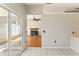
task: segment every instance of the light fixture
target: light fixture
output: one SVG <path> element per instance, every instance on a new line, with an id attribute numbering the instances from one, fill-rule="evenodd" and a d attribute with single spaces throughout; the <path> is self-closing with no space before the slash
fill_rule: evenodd
<path id="1" fill-rule="evenodd" d="M 34 16 L 33 20 L 35 21 L 39 21 L 41 19 L 39 17 L 35 16 Z"/>

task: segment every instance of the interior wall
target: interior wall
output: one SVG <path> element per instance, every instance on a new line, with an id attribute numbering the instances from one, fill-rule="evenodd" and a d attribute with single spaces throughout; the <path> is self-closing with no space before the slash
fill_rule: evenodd
<path id="1" fill-rule="evenodd" d="M 71 48 L 77 52 L 79 53 L 79 18 L 78 20 L 79 14 L 77 18 L 74 19 L 77 19 L 76 25 L 77 23 L 76 28 L 77 33 L 76 31 L 77 34 L 78 32 L 78 36 L 76 37 L 71 37 Z"/>
<path id="2" fill-rule="evenodd" d="M 42 32 L 42 43 L 43 47 L 70 47 L 70 40 L 72 31 L 77 31 L 78 33 L 79 29 L 78 28 L 79 26 L 77 26 L 79 21 L 79 15 L 77 14 L 45 14 L 41 17 L 43 17 L 41 21 L 41 31 L 45 30 L 45 33 Z M 54 42 L 55 40 L 56 42 L 57 43 Z"/>
<path id="3" fill-rule="evenodd" d="M 28 15 L 32 14 L 30 15 L 36 15 L 34 14 L 39 15 L 43 13 L 43 6 L 41 5 L 27 5 L 27 13 Z"/>
<path id="4" fill-rule="evenodd" d="M 77 52 L 79 53 L 79 37 L 71 37 L 71 48 Z"/>

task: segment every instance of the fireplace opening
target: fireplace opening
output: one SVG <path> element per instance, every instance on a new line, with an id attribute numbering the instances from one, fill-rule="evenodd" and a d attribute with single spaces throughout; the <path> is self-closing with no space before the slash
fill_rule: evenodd
<path id="1" fill-rule="evenodd" d="M 38 35 L 38 31 L 31 31 L 31 35 L 33 36 Z"/>
<path id="2" fill-rule="evenodd" d="M 38 35 L 38 28 L 30 28 L 30 34 L 33 36 Z"/>

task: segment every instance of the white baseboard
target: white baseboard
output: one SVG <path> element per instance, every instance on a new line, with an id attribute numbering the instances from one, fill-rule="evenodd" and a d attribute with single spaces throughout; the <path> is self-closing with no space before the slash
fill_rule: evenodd
<path id="1" fill-rule="evenodd" d="M 78 51 L 75 49 L 71 47 L 70 46 L 71 49 L 78 53 L 79 53 L 79 51 Z"/>
<path id="2" fill-rule="evenodd" d="M 54 48 L 65 49 L 70 49 L 70 47 L 41 47 L 44 48 Z"/>
<path id="3" fill-rule="evenodd" d="M 26 47 L 29 48 L 55 48 L 66 49 L 70 49 L 70 47 Z"/>

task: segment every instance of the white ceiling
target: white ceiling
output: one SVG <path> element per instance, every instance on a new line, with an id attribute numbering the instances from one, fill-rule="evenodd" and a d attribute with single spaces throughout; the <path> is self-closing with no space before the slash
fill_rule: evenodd
<path id="1" fill-rule="evenodd" d="M 79 9 L 75 9 L 75 8 L 79 8 L 79 4 L 77 3 L 58 3 L 54 4 L 45 4 L 44 7 L 45 12 L 46 11 L 59 12 L 66 11 L 79 10 Z"/>
<path id="2" fill-rule="evenodd" d="M 50 4 L 42 3 L 34 3 L 36 4 L 32 3 L 28 3 L 28 4 L 26 2 L 26 5 L 39 5 L 43 5 L 43 11 L 46 12 L 51 12 L 49 13 L 53 12 L 57 12 L 70 11 L 75 11 L 73 10 L 78 11 L 79 9 L 75 9 L 75 8 L 79 8 L 79 3 L 54 3 Z"/>

